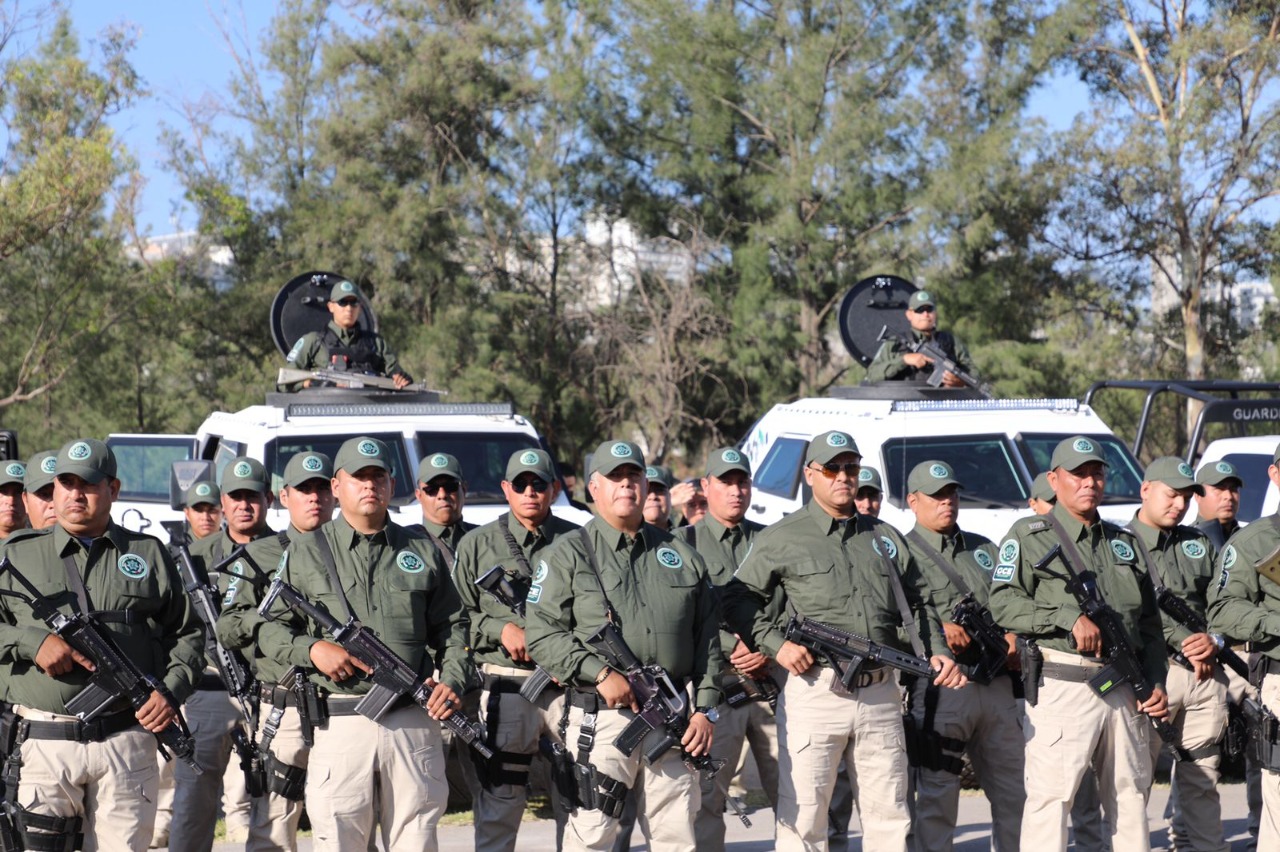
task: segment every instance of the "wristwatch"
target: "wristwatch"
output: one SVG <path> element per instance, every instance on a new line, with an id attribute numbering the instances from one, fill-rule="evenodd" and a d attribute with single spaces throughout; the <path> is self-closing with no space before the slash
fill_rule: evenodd
<path id="1" fill-rule="evenodd" d="M 717 707 L 711 706 L 713 707 L 697 707 L 694 712 L 702 713 L 713 726 L 719 721 L 719 713 Z"/>

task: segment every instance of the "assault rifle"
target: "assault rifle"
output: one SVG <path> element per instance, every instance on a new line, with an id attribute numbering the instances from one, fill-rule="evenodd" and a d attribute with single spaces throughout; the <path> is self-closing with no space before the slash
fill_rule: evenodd
<path id="1" fill-rule="evenodd" d="M 266 777 L 265 762 L 253 736 L 256 725 L 254 707 L 256 683 L 247 663 L 241 654 L 224 646 L 218 639 L 216 631 L 219 607 L 216 601 L 216 592 L 209 577 L 199 570 L 195 564 L 185 542 L 174 548 L 183 587 L 198 617 L 205 626 L 205 643 L 207 655 L 212 658 L 229 695 L 238 703 L 243 720 L 243 725 L 237 724 L 232 731 L 232 742 L 246 780 L 246 789 L 251 798 L 266 794 Z"/>
<path id="2" fill-rule="evenodd" d="M 880 663 L 907 673 L 932 680 L 940 674 L 928 661 L 883 645 L 866 638 L 800 615 L 793 615 L 786 626 L 785 639 L 808 648 L 826 660 L 836 673 L 836 679 L 832 684 L 832 691 L 846 692 L 855 687 L 857 679 L 866 663 Z"/>
<path id="3" fill-rule="evenodd" d="M 512 579 L 517 579 L 499 565 L 494 567 L 476 579 L 475 585 L 523 619 L 526 612 L 527 585 L 522 582 L 523 589 L 517 587 Z M 544 690 L 555 682 L 553 677 L 540 665 L 536 665 L 534 670 L 522 685 L 518 694 L 531 703 L 536 702 Z"/>
<path id="4" fill-rule="evenodd" d="M 922 338 L 918 341 L 909 336 L 901 336 L 891 333 L 886 324 L 877 337 L 877 341 L 892 339 L 912 352 L 923 355 L 931 361 L 932 371 L 926 382 L 932 387 L 942 387 L 946 373 L 950 373 L 963 382 L 967 386 L 976 390 L 989 400 L 993 395 L 991 386 L 960 367 L 954 359 L 947 354 L 934 338 Z"/>
<path id="5" fill-rule="evenodd" d="M 1006 662 L 1008 655 L 1008 646 L 1004 631 L 995 621 L 988 608 L 977 602 L 971 593 L 967 593 L 953 608 L 952 621 L 964 629 L 976 646 L 978 661 L 969 665 L 968 679 L 981 684 L 989 684 L 1006 670 Z"/>
<path id="6" fill-rule="evenodd" d="M 397 389 L 394 379 L 390 377 L 325 368 L 307 370 L 301 369 L 281 368 L 278 373 L 277 383 L 283 385 L 307 380 L 330 383 L 338 387 L 347 388 L 361 388 L 366 387 L 399 392 L 428 392 L 442 396 L 446 395 L 447 391 L 431 389 L 421 382 L 413 383 Z"/>
<path id="7" fill-rule="evenodd" d="M 78 652 L 93 662 L 95 669 L 83 690 L 66 703 L 66 710 L 86 723 L 94 720 L 119 698 L 125 697 L 135 712 L 147 704 L 153 692 L 158 692 L 174 711 L 175 718 L 164 730 L 155 734 L 160 754 L 168 761 L 171 753 L 186 762 L 196 774 L 203 774 L 194 757 L 194 742 L 174 696 L 157 678 L 142 671 L 119 647 L 106 629 L 91 614 L 78 612 L 69 616 L 59 610 L 5 557 L 0 563 L 0 575 L 7 571 L 29 592 L 29 596 L 15 591 L 0 589 L 0 595 L 13 597 L 27 604 L 35 617 L 43 621 L 51 631 Z"/>
<path id="8" fill-rule="evenodd" d="M 425 708 L 435 688 L 385 644 L 376 634 L 353 617 L 342 623 L 323 607 L 310 601 L 293 586 L 277 576 L 271 580 L 258 610 L 260 616 L 269 621 L 276 620 L 271 611 L 278 599 L 283 601 L 287 609 L 296 609 L 313 620 L 340 646 L 374 670 L 369 677 L 373 685 L 355 707 L 355 711 L 374 721 L 378 721 L 400 697 L 409 695 L 415 703 Z M 466 718 L 458 709 L 442 722 L 459 738 L 487 759 L 493 757 L 493 751 L 484 742 L 486 734 L 483 726 Z M 261 576 L 253 582 L 261 582 L 262 571 L 246 554 L 241 556 Z"/>
<path id="9" fill-rule="evenodd" d="M 1225 637 L 1220 634 L 1209 632 L 1207 620 L 1198 613 L 1184 600 L 1163 585 L 1156 587 L 1157 602 L 1161 609 L 1175 621 L 1193 633 L 1206 633 L 1217 647 L 1217 659 L 1247 682 L 1250 676 L 1247 662 L 1226 645 Z M 1178 662 L 1187 663 L 1186 657 L 1178 650 L 1172 654 Z"/>
<path id="10" fill-rule="evenodd" d="M 1033 567 L 1064 581 L 1084 615 L 1098 628 L 1102 639 L 1102 654 L 1106 661 L 1099 672 L 1088 683 L 1097 695 L 1104 697 L 1117 687 L 1126 683 L 1131 686 L 1139 702 L 1146 702 L 1153 694 L 1153 686 L 1146 678 L 1136 651 L 1130 643 L 1126 629 L 1118 613 L 1103 600 L 1097 590 L 1096 579 L 1092 572 L 1076 570 L 1062 551 L 1061 545 L 1055 544 L 1042 560 Z M 1153 726 L 1161 738 L 1172 750 L 1176 760 L 1186 760 L 1189 756 L 1177 743 L 1178 737 L 1176 730 L 1167 720 L 1150 717 Z M 1060 559 L 1067 570 L 1066 574 L 1050 571 L 1047 566 L 1055 559 Z"/>

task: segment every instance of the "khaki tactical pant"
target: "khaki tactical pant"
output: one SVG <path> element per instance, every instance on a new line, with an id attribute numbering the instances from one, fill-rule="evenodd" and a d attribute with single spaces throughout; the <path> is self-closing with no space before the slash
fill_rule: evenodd
<path id="1" fill-rule="evenodd" d="M 719 720 L 716 724 L 711 756 L 726 761 L 725 766 L 710 783 L 702 786 L 701 806 L 694 825 L 698 850 L 723 850 L 725 842 L 725 820 L 737 817 L 726 813 L 725 803 L 746 743 L 755 759 L 761 782 L 772 806 L 777 808 L 778 768 L 778 739 L 775 718 L 767 703 L 753 702 L 733 708 L 721 703 Z"/>
<path id="2" fill-rule="evenodd" d="M 108 736 L 103 742 L 82 743 L 30 738 L 21 745 L 22 762 L 18 793 L 18 805 L 37 814 L 58 817 L 83 817 L 84 852 L 128 850 L 145 852 L 152 837 L 159 782 L 155 738 L 140 726 Z M 75 721 L 75 717 L 17 707 L 17 714 L 33 721 Z"/>
<path id="3" fill-rule="evenodd" d="M 1118 687 L 1105 698 L 1098 697 L 1088 683 L 1046 678 L 1040 688 L 1038 705 L 1027 707 L 1025 765 L 1026 802 L 1021 835 L 1021 848 L 1038 852 L 1064 852 L 1067 847 L 1067 817 L 1074 796 L 1090 766 L 1095 772 L 1104 814 L 1111 828 L 1113 849 L 1131 852 L 1150 849 L 1146 805 L 1151 783 L 1150 737 L 1155 736 L 1148 715 L 1136 711 L 1136 700 L 1130 687 Z M 1082 658 L 1043 649 L 1046 662 L 1098 667 Z"/>
<path id="4" fill-rule="evenodd" d="M 169 833 L 172 817 L 172 807 L 174 795 L 174 766 L 175 760 L 167 761 L 159 760 L 159 790 L 157 798 L 157 812 L 153 830 L 153 836 L 151 846 L 156 849 L 169 846 Z"/>
<path id="5" fill-rule="evenodd" d="M 185 701 L 183 711 L 195 743 L 195 759 L 204 772 L 198 776 L 185 762 L 178 761 L 174 768 L 174 787 L 173 814 L 170 827 L 170 846 L 174 849 L 195 852 L 212 848 L 220 802 L 223 776 L 227 768 L 233 747 L 231 734 L 241 718 L 236 704 L 225 690 L 197 690 Z"/>
<path id="6" fill-rule="evenodd" d="M 653 731 L 628 758 L 612 744 L 635 716 L 629 709 L 616 710 L 601 709 L 598 715 L 594 746 L 590 753 L 590 761 L 598 771 L 622 782 L 635 792 L 640 823 L 652 852 L 695 852 L 693 824 L 700 802 L 698 776 L 684 765 L 678 744 L 668 750 L 652 765 L 643 764 L 642 755 L 661 734 Z M 569 852 L 588 850 L 607 852 L 612 849 L 620 821 L 597 810 L 589 810 L 579 807 L 570 814 L 564 835 L 563 848 Z M 574 755 L 584 713 L 582 709 L 573 706 L 570 711 L 570 723 L 567 740 Z"/>
<path id="7" fill-rule="evenodd" d="M 1012 679 L 1000 677 L 988 685 L 973 683 L 959 690 L 942 689 L 937 692 L 937 704 L 932 728 L 942 736 L 964 742 L 979 784 L 990 802 L 992 815 L 992 846 L 998 852 L 1014 852 L 1018 849 L 1025 795 L 1022 777 L 1025 745 L 1018 702 L 1014 697 Z M 959 775 L 948 771 L 917 767 L 912 770 L 915 780 L 914 847 L 922 852 L 949 852 L 952 848 L 957 820 L 961 780 Z M 948 755 L 959 758 L 960 752 L 944 751 Z"/>
<path id="8" fill-rule="evenodd" d="M 226 769 L 223 774 L 221 803 L 228 842 L 246 842 L 250 825 L 253 798 L 248 795 L 246 778 L 239 759 L 233 748 Z M 238 715 L 237 721 L 243 718 Z"/>
<path id="9" fill-rule="evenodd" d="M 898 684 L 890 671 L 877 672 L 878 681 L 847 694 L 837 694 L 829 689 L 834 676 L 831 668 L 816 665 L 802 676 L 788 675 L 778 702 L 779 774 L 777 845 L 778 850 L 826 850 L 828 809 L 840 761 L 845 760 L 863 828 L 863 847 L 870 850 L 905 850 L 910 822 L 907 805 L 908 770 Z"/>
<path id="10" fill-rule="evenodd" d="M 476 852 L 510 852 L 514 850 L 527 799 L 527 782 L 530 764 L 509 760 L 500 762 L 503 755 L 529 756 L 534 760 L 542 760 L 539 754 L 539 737 L 546 735 L 559 742 L 559 726 L 564 706 L 564 690 L 552 687 L 545 689 L 535 705 L 520 696 L 517 691 L 531 672 L 527 670 L 484 664 L 486 686 L 480 702 L 490 744 L 495 752 L 495 765 L 515 776 L 524 776 L 524 782 L 504 784 L 491 783 L 488 789 L 482 789 L 474 804 L 474 836 Z M 553 786 L 550 793 L 558 825 L 563 826 L 568 819 L 568 808 Z M 495 683 L 503 684 L 497 691 L 491 690 Z"/>
<path id="11" fill-rule="evenodd" d="M 437 825 L 446 808 L 448 792 L 440 724 L 415 705 L 389 711 L 376 723 L 361 715 L 336 715 L 315 732 L 315 744 L 310 755 L 306 788 L 306 804 L 313 830 L 313 849 L 346 852 L 368 848 L 376 824 L 380 829 L 384 849 L 432 852 L 437 849 Z M 349 699 L 342 699 L 348 707 L 355 703 Z"/>
<path id="12" fill-rule="evenodd" d="M 1280 849 L 1280 773 L 1263 768 L 1261 781 L 1263 800 L 1263 807 L 1260 824 L 1257 848 L 1261 850 L 1271 850 Z M 1273 710 L 1280 708 L 1280 674 L 1266 674 L 1262 683 L 1261 698 L 1264 705 Z"/>
<path id="13" fill-rule="evenodd" d="M 1189 848 L 1201 852 L 1225 852 L 1230 848 L 1225 841 L 1218 788 L 1221 753 L 1217 745 L 1224 735 L 1227 722 L 1227 679 L 1220 666 L 1216 667 L 1214 677 L 1198 683 L 1193 673 L 1171 661 L 1166 681 L 1171 722 L 1178 731 L 1180 745 L 1195 756 L 1193 761 L 1174 762 L 1172 766 L 1170 799 L 1175 802 L 1179 813 L 1171 822 L 1185 829 Z M 1156 765 L 1163 742 L 1157 734 L 1151 737 L 1152 766 Z M 1211 750 L 1211 754 L 1197 755 L 1203 750 Z"/>
<path id="14" fill-rule="evenodd" d="M 246 845 L 246 852 L 271 852 L 278 850 L 297 851 L 297 830 L 304 807 L 304 801 L 292 801 L 271 791 L 265 796 L 253 800 L 250 815 L 249 838 Z M 284 712 L 276 735 L 268 747 L 276 759 L 293 766 L 307 768 L 310 750 L 303 741 L 301 720 L 296 707 L 290 706 Z M 260 721 L 257 732 L 257 742 L 261 745 L 264 732 L 262 724 L 273 709 L 270 704 L 263 703 L 260 710 Z"/>

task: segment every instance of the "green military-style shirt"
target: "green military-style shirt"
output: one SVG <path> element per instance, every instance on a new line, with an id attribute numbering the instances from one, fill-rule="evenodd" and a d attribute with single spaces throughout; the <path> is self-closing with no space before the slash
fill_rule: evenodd
<path id="1" fill-rule="evenodd" d="M 279 574 L 312 602 L 324 607 L 340 621 L 346 621 L 346 610 L 338 591 L 344 593 L 354 615 L 421 676 L 432 675 L 433 668 L 439 671 L 439 679 L 460 695 L 476 682 L 475 670 L 467 646 L 468 624 L 448 567 L 431 541 L 390 522 L 380 531 L 368 537 L 355 531 L 341 514 L 312 533 L 305 534 L 290 546 Z M 261 624 L 259 645 L 279 666 L 313 667 L 309 653 L 314 642 L 331 637 L 309 618 L 302 630 L 281 620 Z M 353 678 L 336 684 L 314 671 L 311 680 L 335 694 L 358 695 L 369 692 L 369 681 Z M 343 589 L 334 589 L 316 539 L 322 535 L 328 541 Z"/>
<path id="2" fill-rule="evenodd" d="M 1280 660 L 1280 585 L 1258 573 L 1255 566 L 1280 544 L 1280 513 L 1253 522 L 1232 536 L 1218 558 L 1218 580 L 1209 604 L 1210 628 L 1237 641 L 1249 641 L 1253 650 L 1261 652 L 1270 659 Z"/>
<path id="3" fill-rule="evenodd" d="M 928 529 L 916 523 L 907 537 L 907 542 L 919 566 L 931 598 L 943 620 L 950 620 L 950 613 L 965 594 L 949 579 L 932 556 L 914 545 L 910 535 L 917 535 L 947 561 L 947 565 L 963 580 L 977 603 L 986 606 L 989 602 L 992 576 L 997 560 L 996 547 L 990 540 L 979 534 L 957 529 L 945 535 Z"/>
<path id="4" fill-rule="evenodd" d="M 1179 525 L 1167 531 L 1158 529 L 1143 522 L 1135 515 L 1129 527 L 1146 551 L 1164 586 L 1202 616 L 1206 616 L 1210 588 L 1216 576 L 1215 564 L 1216 552 L 1206 535 L 1192 527 Z M 1180 651 L 1182 643 L 1192 632 L 1162 611 L 1163 630 L 1168 651 Z"/>
<path id="5" fill-rule="evenodd" d="M 252 582 L 242 578 L 254 576 L 253 569 L 242 559 L 238 559 L 218 579 L 218 586 L 221 593 L 221 609 L 217 625 L 218 638 L 225 648 L 243 651 L 250 649 L 248 661 L 261 683 L 277 683 L 288 668 L 263 653 L 258 641 L 258 633 L 263 621 L 256 611 L 262 597 Z M 257 539 L 246 546 L 246 553 L 263 573 L 271 575 L 282 566 L 286 549 L 306 534 L 291 525 L 285 533 L 268 535 Z M 300 631 L 305 626 L 302 616 L 294 612 L 278 616 L 291 621 Z"/>
<path id="6" fill-rule="evenodd" d="M 911 350 L 896 339 L 887 339 L 881 345 L 867 369 L 866 380 L 871 381 L 926 379 L 932 372 L 932 365 L 922 368 L 911 367 L 903 359 L 904 355 L 909 354 Z M 933 336 L 946 348 L 944 341 L 948 339 L 952 342 L 954 360 L 961 369 L 974 376 L 978 375 L 968 350 L 960 340 L 948 332 L 935 332 Z M 916 342 L 924 339 L 926 335 L 912 329 L 911 334 Z"/>
<path id="7" fill-rule="evenodd" d="M 755 646 L 774 658 L 786 637 L 766 606 L 780 586 L 786 594 L 787 610 L 908 652 L 899 635 L 902 618 L 881 553 L 882 548 L 896 568 L 915 619 L 926 654 L 949 656 L 938 615 L 928 596 L 920 570 L 902 536 L 893 527 L 874 518 L 861 515 L 844 522 L 831 516 L 813 499 L 807 505 L 760 532 L 732 582 L 725 587 L 723 600 L 727 622 L 733 631 L 753 638 Z"/>
<path id="8" fill-rule="evenodd" d="M 64 557 L 70 555 L 85 585 L 90 609 L 101 612 L 130 611 L 136 623 L 107 619 L 103 624 L 123 653 L 145 673 L 158 677 L 180 702 L 191 694 L 204 661 L 202 626 L 191 609 L 166 549 L 157 538 L 129 531 L 113 522 L 102 537 L 94 540 L 88 548 L 58 524 L 50 533 L 26 537 L 5 547 L 5 555 L 62 613 L 76 612 L 76 595 L 67 578 Z M 8 663 L 7 697 L 15 703 L 53 713 L 66 714 L 66 702 L 81 692 L 91 673 L 77 665 L 67 674 L 51 678 L 36 668 L 34 658 L 51 631 L 26 605 L 8 596 L 0 597 L 0 662 Z M 28 594 L 7 572 L 0 580 L 4 588 Z"/>
<path id="9" fill-rule="evenodd" d="M 460 540 L 454 571 L 454 578 L 463 606 L 471 621 L 473 652 L 477 662 L 532 670 L 534 665 L 514 662 L 506 653 L 501 641 L 502 630 L 510 622 L 524 629 L 526 620 L 476 585 L 477 578 L 497 566 L 520 576 L 526 584 L 531 583 L 533 566 L 554 541 L 577 529 L 578 525 L 550 514 L 534 532 L 526 529 L 513 514 L 507 512 L 493 522 L 475 529 Z M 504 527 L 511 534 L 528 567 L 523 566 L 513 555 L 503 532 Z"/>
<path id="10" fill-rule="evenodd" d="M 295 369 L 316 370 L 330 368 L 330 355 L 323 341 L 323 334 L 316 332 L 309 332 L 298 339 L 286 357 L 287 362 Z M 375 355 L 383 360 L 384 366 L 382 375 L 393 377 L 399 374 L 409 375 L 400 364 L 397 355 L 387 344 L 382 336 L 374 332 L 366 332 L 357 326 L 351 329 L 345 329 L 330 321 L 327 327 L 345 345 L 351 346 L 357 336 L 372 336 Z M 302 382 L 277 384 L 277 389 L 284 392 L 301 390 Z"/>
<path id="11" fill-rule="evenodd" d="M 708 513 L 695 524 L 677 530 L 677 535 L 692 546 L 703 557 L 711 584 L 718 588 L 727 585 L 739 565 L 749 551 L 756 536 L 763 528 L 760 524 L 744 520 L 735 527 L 729 528 Z M 730 657 L 739 640 L 734 633 L 722 629 L 720 635 L 721 649 L 726 658 Z M 782 595 L 777 595 L 772 603 L 772 611 L 776 616 L 781 610 Z"/>
<path id="12" fill-rule="evenodd" d="M 1078 653 L 1070 644 L 1071 630 L 1082 613 L 1064 580 L 1048 572 L 1066 575 L 1068 570 L 1060 559 L 1040 571 L 1033 568 L 1060 541 L 1049 521 L 1037 516 L 1018 520 L 1006 535 L 1000 547 L 991 589 L 990 608 L 996 621 L 1007 630 L 1038 641 L 1045 648 L 1068 653 Z M 1151 580 L 1136 551 L 1137 539 L 1130 533 L 1109 522 L 1100 520 L 1087 526 L 1070 515 L 1062 505 L 1055 505 L 1053 513 L 1077 546 L 1086 565 L 1075 566 L 1078 571 L 1093 571 L 1100 595 L 1121 618 L 1132 646 L 1141 658 L 1144 675 L 1154 686 L 1163 689 L 1167 668 L 1161 617 Z"/>
<path id="13" fill-rule="evenodd" d="M 561 683 L 590 686 L 606 666 L 606 660 L 587 646 L 585 641 L 607 621 L 605 594 L 616 610 L 623 639 L 641 663 L 661 666 L 679 683 L 692 683 L 696 691 L 695 706 L 715 706 L 721 698 L 713 677 L 723 669 L 723 657 L 717 639 L 720 616 L 702 558 L 684 542 L 647 523 L 632 537 L 595 518 L 582 528 L 590 538 L 600 564 L 598 581 L 578 532 L 562 535 L 538 560 L 527 600 L 526 641 L 531 657 Z"/>

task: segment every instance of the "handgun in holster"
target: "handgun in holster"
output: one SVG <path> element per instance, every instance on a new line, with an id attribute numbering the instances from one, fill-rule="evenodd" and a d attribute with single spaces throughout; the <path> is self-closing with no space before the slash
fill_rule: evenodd
<path id="1" fill-rule="evenodd" d="M 1038 693 L 1043 662 L 1043 654 L 1034 639 L 1030 639 L 1019 636 L 1017 642 L 1023 696 L 1029 706 L 1036 706 L 1038 702 Z"/>

